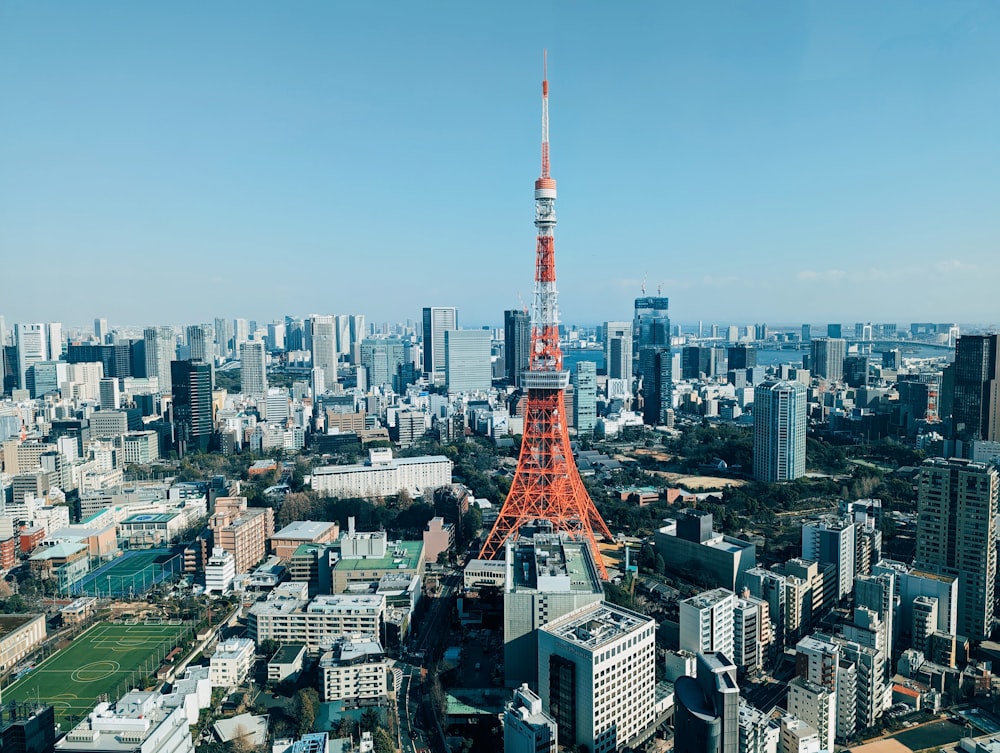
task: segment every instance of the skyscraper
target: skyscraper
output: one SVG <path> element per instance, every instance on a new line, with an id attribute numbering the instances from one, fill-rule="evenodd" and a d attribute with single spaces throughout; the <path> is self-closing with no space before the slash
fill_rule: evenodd
<path id="1" fill-rule="evenodd" d="M 922 570 L 959 577 L 958 632 L 974 641 L 989 636 L 992 628 L 997 556 L 995 545 L 998 505 L 998 472 L 994 467 L 961 459 L 946 460 L 936 458 L 927 460 L 921 465 L 918 480 L 918 501 L 917 544 L 914 566 Z"/>
<path id="2" fill-rule="evenodd" d="M 351 362 L 354 364 L 358 364 L 360 360 L 360 346 L 361 342 L 367 334 L 365 323 L 365 316 L 362 314 L 352 314 L 350 317 L 350 328 Z"/>
<path id="3" fill-rule="evenodd" d="M 205 452 L 209 449 L 213 427 L 211 375 L 211 365 L 203 362 L 186 360 L 171 362 L 171 375 L 174 415 L 175 440 L 179 457 L 191 451 Z"/>
<path id="4" fill-rule="evenodd" d="M 668 412 L 672 407 L 673 384 L 672 379 L 672 353 L 668 347 L 656 346 L 642 347 L 639 361 L 642 373 L 643 421 L 650 426 L 668 423 Z"/>
<path id="5" fill-rule="evenodd" d="M 597 390 L 596 385 L 596 364 L 592 361 L 581 361 L 576 364 L 576 369 L 573 375 L 573 385 L 575 389 L 574 400 L 574 422 L 578 435 L 591 435 L 596 427 Z"/>
<path id="6" fill-rule="evenodd" d="M 804 476 L 806 467 L 806 388 L 802 383 L 789 381 L 766 382 L 755 387 L 753 410 L 754 432 L 753 450 L 755 479 L 768 482 L 787 481 Z"/>
<path id="7" fill-rule="evenodd" d="M 521 371 L 528 370 L 531 338 L 531 326 L 529 313 L 525 310 L 518 309 L 504 311 L 504 348 L 506 377 L 509 384 L 520 387 L 521 379 Z"/>
<path id="8" fill-rule="evenodd" d="M 33 323 L 31 324 L 17 324 L 15 330 L 18 359 L 17 365 L 18 371 L 18 386 L 23 389 L 28 389 L 27 374 L 29 367 L 36 363 L 47 359 L 48 351 L 46 340 L 46 326 L 42 323 Z"/>
<path id="9" fill-rule="evenodd" d="M 108 320 L 105 318 L 95 318 L 94 323 L 94 333 L 99 344 L 104 344 L 108 341 L 109 331 Z"/>
<path id="10" fill-rule="evenodd" d="M 491 350 L 491 338 L 489 330 L 445 330 L 444 335 L 445 363 L 445 382 L 449 393 L 466 392 L 484 392 L 489 390 L 492 384 Z"/>
<path id="11" fill-rule="evenodd" d="M 399 337 L 367 337 L 362 340 L 360 350 L 360 362 L 367 370 L 368 385 L 375 388 L 385 385 L 394 385 L 394 379 L 400 366 L 405 362 L 405 344 Z"/>
<path id="12" fill-rule="evenodd" d="M 336 341 L 335 320 L 334 316 L 324 316 L 314 315 L 309 318 L 309 327 L 313 368 L 323 369 L 325 389 L 330 392 L 337 383 L 337 362 L 338 358 Z"/>
<path id="13" fill-rule="evenodd" d="M 212 325 L 206 324 L 199 325 L 191 325 L 186 328 L 186 337 L 191 360 L 195 360 L 210 363 L 214 363 L 214 335 Z"/>
<path id="14" fill-rule="evenodd" d="M 46 325 L 47 332 L 48 360 L 56 361 L 61 359 L 63 348 L 62 324 L 58 322 L 51 322 Z"/>
<path id="15" fill-rule="evenodd" d="M 605 322 L 604 329 L 605 364 L 608 377 L 612 379 L 623 379 L 630 381 L 633 375 L 632 353 L 633 341 L 632 324 L 627 322 Z"/>
<path id="16" fill-rule="evenodd" d="M 846 340 L 839 338 L 816 338 L 811 341 L 811 353 L 810 368 L 815 375 L 832 382 L 840 382 L 843 378 L 843 367 L 846 354 Z"/>
<path id="17" fill-rule="evenodd" d="M 439 380 L 444 377 L 445 365 L 445 331 L 458 329 L 457 309 L 453 307 L 424 307 L 423 312 L 423 328 L 422 332 L 423 348 L 423 371 L 433 381 L 436 375 Z"/>
<path id="18" fill-rule="evenodd" d="M 263 396 L 267 391 L 266 358 L 264 343 L 260 341 L 248 341 L 240 344 L 241 391 L 244 395 Z"/>
<path id="19" fill-rule="evenodd" d="M 644 296 L 635 299 L 634 304 L 633 333 L 633 358 L 638 360 L 643 348 L 660 348 L 669 350 L 671 345 L 670 330 L 670 322 L 668 314 L 668 298 L 659 296 Z M 643 365 L 640 360 L 636 365 L 639 369 L 638 374 L 643 374 Z"/>
<path id="20" fill-rule="evenodd" d="M 1000 440 L 1000 356 L 1000 334 L 983 335 L 963 335 L 957 339 L 955 351 L 955 362 L 948 368 L 951 373 L 952 413 L 956 435 L 963 438 L 992 441 Z"/>
<path id="21" fill-rule="evenodd" d="M 170 394 L 172 390 L 172 380 L 171 363 L 176 357 L 176 338 L 172 328 L 164 326 L 146 328 L 144 332 L 146 373 L 147 377 L 158 377 L 160 394 Z"/>
<path id="22" fill-rule="evenodd" d="M 741 344 L 729 347 L 727 352 L 728 368 L 734 370 L 752 368 L 757 365 L 757 349 L 752 346 Z"/>
<path id="23" fill-rule="evenodd" d="M 232 353 L 230 345 L 232 334 L 232 329 L 230 321 L 226 318 L 215 318 L 214 323 L 214 327 L 216 350 L 216 354 L 219 358 L 224 360 L 229 358 Z"/>
<path id="24" fill-rule="evenodd" d="M 248 319 L 242 318 L 237 318 L 233 320 L 233 348 L 237 353 L 240 344 L 248 340 L 250 335 L 250 323 Z"/>

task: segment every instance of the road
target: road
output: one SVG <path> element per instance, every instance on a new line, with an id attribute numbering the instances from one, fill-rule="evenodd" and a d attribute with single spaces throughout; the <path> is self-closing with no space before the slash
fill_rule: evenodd
<path id="1" fill-rule="evenodd" d="M 749 703 L 761 710 L 767 712 L 779 705 L 784 705 L 788 690 L 785 683 L 776 681 L 772 681 L 747 690 L 745 689 L 744 696 Z"/>

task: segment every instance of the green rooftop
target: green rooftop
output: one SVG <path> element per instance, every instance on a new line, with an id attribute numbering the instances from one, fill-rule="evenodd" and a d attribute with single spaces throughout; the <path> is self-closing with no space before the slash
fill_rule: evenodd
<path id="1" fill-rule="evenodd" d="M 340 559 L 335 566 L 335 570 L 416 570 L 423 551 L 423 541 L 411 541 L 393 542 L 389 541 L 387 547 L 385 556 L 379 558 L 375 557 Z"/>

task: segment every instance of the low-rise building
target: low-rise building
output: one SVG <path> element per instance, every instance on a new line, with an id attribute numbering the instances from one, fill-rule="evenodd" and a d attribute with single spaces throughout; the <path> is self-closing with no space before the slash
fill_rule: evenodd
<path id="1" fill-rule="evenodd" d="M 205 593 L 226 594 L 231 588 L 236 576 L 236 570 L 235 559 L 231 553 L 220 547 L 215 547 L 205 567 Z"/>
<path id="2" fill-rule="evenodd" d="M 7 614 L 0 616 L 0 672 L 8 671 L 15 666 L 18 662 L 42 643 L 46 636 L 45 616 L 41 614 Z"/>
<path id="3" fill-rule="evenodd" d="M 446 456 L 425 456 L 393 459 L 391 450 L 380 448 L 371 450 L 369 459 L 366 463 L 349 465 L 325 466 L 312 470 L 311 485 L 314 490 L 327 496 L 376 498 L 393 496 L 404 490 L 414 496 L 431 495 L 435 489 L 451 483 L 453 464 Z"/>
<path id="4" fill-rule="evenodd" d="M 290 560 L 298 547 L 304 544 L 321 544 L 335 542 L 340 534 L 339 524 L 335 522 L 311 521 L 295 521 L 274 534 L 270 540 L 271 553 L 285 561 Z"/>
<path id="5" fill-rule="evenodd" d="M 269 639 L 284 643 L 299 643 L 305 645 L 308 652 L 315 654 L 330 648 L 337 639 L 346 635 L 359 634 L 382 636 L 385 611 L 385 596 L 380 594 L 355 595 L 351 594 L 321 595 L 310 601 L 304 598 L 289 596 L 279 588 L 265 601 L 254 604 L 248 613 L 247 624 L 248 633 L 258 644 Z M 288 586 L 307 584 L 282 584 Z"/>
<path id="6" fill-rule="evenodd" d="M 349 704 L 361 705 L 374 703 L 388 694 L 388 662 L 381 645 L 374 635 L 344 637 L 335 643 L 330 651 L 324 653 L 320 660 L 322 700 L 326 702 L 338 701 Z"/>
<path id="7" fill-rule="evenodd" d="M 744 587 L 744 572 L 756 566 L 756 546 L 752 543 L 713 531 L 713 517 L 710 513 L 699 510 L 685 509 L 680 512 L 675 520 L 670 520 L 654 534 L 656 552 L 662 556 L 668 571 L 685 577 L 695 573 L 711 586 L 737 592 Z"/>
<path id="8" fill-rule="evenodd" d="M 439 555 L 451 549 L 455 542 L 455 524 L 445 523 L 444 517 L 434 517 L 427 524 L 423 536 L 424 552 L 425 560 L 433 563 L 437 562 Z"/>
<path id="9" fill-rule="evenodd" d="M 255 644 L 253 640 L 248 638 L 233 638 L 219 643 L 210 660 L 210 681 L 213 688 L 219 687 L 224 688 L 238 686 L 247 680 L 254 661 L 255 653 Z"/>
<path id="10" fill-rule="evenodd" d="M 504 588 L 506 571 L 507 567 L 505 560 L 491 560 L 473 559 L 468 561 L 463 572 L 463 584 L 466 589 L 477 589 L 483 587 Z"/>
<path id="11" fill-rule="evenodd" d="M 306 650 L 304 644 L 289 644 L 280 646 L 268 662 L 267 669 L 267 681 L 274 683 L 296 679 L 303 669 Z"/>
<path id="12" fill-rule="evenodd" d="M 170 708 L 164 704 L 164 696 L 157 692 L 130 691 L 115 703 L 99 702 L 92 712 L 54 746 L 57 753 L 193 753 L 194 749 L 190 726 L 182 706 Z"/>

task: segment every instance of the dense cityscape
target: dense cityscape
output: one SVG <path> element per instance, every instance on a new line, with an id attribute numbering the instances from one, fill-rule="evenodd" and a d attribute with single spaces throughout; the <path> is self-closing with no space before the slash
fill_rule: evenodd
<path id="1" fill-rule="evenodd" d="M 820 321 L 806 308 L 792 321 L 698 317 L 671 308 L 671 285 L 635 280 L 630 309 L 587 298 L 590 319 L 564 320 L 559 302 L 584 295 L 557 282 L 557 184 L 550 154 L 548 56 L 541 67 L 540 164 L 532 193 L 535 246 L 504 261 L 533 283 L 531 298 L 469 317 L 444 288 L 419 292 L 427 305 L 394 322 L 392 295 L 344 275 L 335 285 L 366 287 L 365 311 L 301 297 L 302 307 L 274 319 L 262 293 L 206 322 L 178 302 L 163 321 L 119 321 L 91 294 L 72 321 L 57 321 L 60 301 L 0 311 L 0 750 L 36 753 L 615 753 L 1000 753 L 1000 513 L 1000 326 L 955 314 L 956 321 Z M 377 282 L 406 272 L 387 261 Z M 478 269 L 448 269 L 463 285 Z"/>

